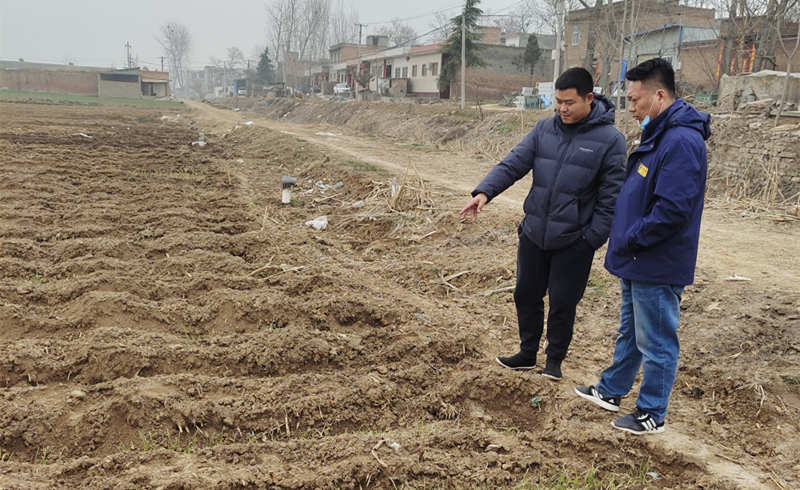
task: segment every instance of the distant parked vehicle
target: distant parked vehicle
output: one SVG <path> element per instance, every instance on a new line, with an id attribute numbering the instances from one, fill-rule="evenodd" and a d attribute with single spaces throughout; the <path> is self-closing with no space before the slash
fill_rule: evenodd
<path id="1" fill-rule="evenodd" d="M 334 86 L 334 87 L 333 91 L 335 96 L 336 95 L 349 95 L 350 91 L 350 87 L 345 83 L 339 83 Z"/>
<path id="2" fill-rule="evenodd" d="M 247 79 L 234 79 L 234 94 L 241 96 L 247 96 L 248 92 L 247 87 Z"/>

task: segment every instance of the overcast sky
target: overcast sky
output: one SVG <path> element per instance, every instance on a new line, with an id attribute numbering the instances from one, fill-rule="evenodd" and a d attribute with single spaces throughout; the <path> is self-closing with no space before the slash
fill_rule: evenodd
<path id="1" fill-rule="evenodd" d="M 224 58 L 227 47 L 237 46 L 250 58 L 255 58 L 254 47 L 266 44 L 266 27 L 265 0 L 229 0 L 219 1 L 197 0 L 0 0 L 0 59 L 23 58 L 28 61 L 63 63 L 71 61 L 76 64 L 106 66 L 125 66 L 125 41 L 130 41 L 141 65 L 160 68 L 161 49 L 155 39 L 159 26 L 172 19 L 187 26 L 193 38 L 191 61 L 192 67 L 203 67 L 211 57 Z M 434 11 L 448 9 L 447 14 L 457 15 L 459 0 L 344 0 L 355 7 L 362 23 L 373 23 L 430 14 L 408 22 L 420 33 L 430 30 Z M 483 11 L 506 12 L 518 2 L 513 0 L 482 0 Z M 365 35 L 380 27 L 370 24 Z"/>

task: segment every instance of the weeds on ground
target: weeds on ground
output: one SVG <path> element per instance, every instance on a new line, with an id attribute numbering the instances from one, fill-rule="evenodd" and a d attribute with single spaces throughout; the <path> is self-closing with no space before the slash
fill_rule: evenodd
<path id="1" fill-rule="evenodd" d="M 55 93 L 0 90 L 0 102 L 47 105 L 67 105 L 90 106 L 113 105 L 121 105 L 151 107 L 183 107 L 183 102 L 167 100 L 160 100 L 145 98 L 114 98 L 72 95 Z"/>
<path id="2" fill-rule="evenodd" d="M 593 467 L 581 474 L 576 474 L 565 468 L 555 476 L 546 476 L 540 475 L 536 477 L 527 476 L 515 486 L 512 490 L 566 490 L 578 488 L 586 490 L 614 490 L 645 485 L 652 479 L 650 467 L 651 462 L 648 457 L 638 467 L 629 473 L 620 473 L 600 472 L 597 468 Z"/>
<path id="3" fill-rule="evenodd" d="M 343 165 L 351 168 L 358 171 L 368 172 L 372 172 L 380 175 L 387 176 L 391 174 L 384 169 L 373 164 L 367 162 L 359 161 L 344 161 Z"/>
<path id="4" fill-rule="evenodd" d="M 167 449 L 176 452 L 190 454 L 200 447 L 212 447 L 220 442 L 203 434 L 199 436 L 203 439 L 198 442 L 198 431 L 187 437 L 168 431 L 163 437 L 159 437 L 150 432 L 139 434 L 140 440 L 140 445 L 131 444 L 130 449 L 146 452 L 161 449 Z"/>
<path id="5" fill-rule="evenodd" d="M 37 447 L 35 454 L 31 463 L 36 464 L 46 465 L 47 461 L 48 453 L 47 448 L 42 448 L 41 450 Z"/>
<path id="6" fill-rule="evenodd" d="M 604 296 L 615 283 L 614 278 L 603 270 L 597 271 L 593 269 L 587 282 L 587 295 Z"/>
<path id="7" fill-rule="evenodd" d="M 782 375 L 781 374 L 781 378 L 785 383 L 793 385 L 800 385 L 800 376 Z"/>
<path id="8" fill-rule="evenodd" d="M 520 128 L 519 124 L 511 123 L 504 123 L 495 129 L 495 132 L 499 134 L 506 135 L 511 134 L 519 130 Z"/>

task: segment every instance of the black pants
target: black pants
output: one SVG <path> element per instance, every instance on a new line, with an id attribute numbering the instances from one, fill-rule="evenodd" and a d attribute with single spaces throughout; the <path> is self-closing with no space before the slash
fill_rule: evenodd
<path id="1" fill-rule="evenodd" d="M 517 280 L 514 293 L 521 343 L 521 350 L 533 357 L 537 353 L 544 326 L 544 296 L 549 290 L 549 309 L 547 327 L 547 335 L 548 345 L 546 351 L 548 359 L 561 362 L 565 357 L 572 338 L 577 304 L 583 296 L 588 279 L 595 250 L 582 238 L 565 248 L 556 250 L 542 250 L 521 233 L 519 237 L 517 264 Z"/>

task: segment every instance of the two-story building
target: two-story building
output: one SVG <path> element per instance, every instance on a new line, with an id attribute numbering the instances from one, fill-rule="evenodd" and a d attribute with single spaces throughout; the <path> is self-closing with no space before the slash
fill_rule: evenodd
<path id="1" fill-rule="evenodd" d="M 690 26 L 694 28 L 715 28 L 715 9 L 694 7 L 680 4 L 679 0 L 642 0 L 638 2 L 624 2 L 620 0 L 594 8 L 586 8 L 568 12 L 563 43 L 565 67 L 582 66 L 593 72 L 596 82 L 608 90 L 620 74 L 619 45 L 619 34 L 621 26 L 625 34 L 642 33 L 653 33 L 666 26 Z M 645 38 L 635 36 L 627 39 L 636 43 Z M 628 65 L 632 65 L 632 60 L 628 60 Z M 625 26 L 621 24 L 625 17 Z M 591 48 L 591 60 L 589 54 Z"/>

